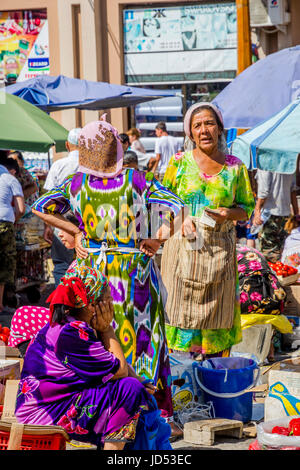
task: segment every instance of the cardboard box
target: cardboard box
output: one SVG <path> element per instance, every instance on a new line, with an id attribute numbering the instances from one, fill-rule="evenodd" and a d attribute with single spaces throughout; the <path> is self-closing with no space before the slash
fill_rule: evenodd
<path id="1" fill-rule="evenodd" d="M 297 283 L 292 285 L 283 287 L 285 290 L 287 295 L 284 309 L 283 314 L 286 315 L 293 315 L 300 316 L 300 283 Z"/>
<path id="2" fill-rule="evenodd" d="M 268 355 L 270 349 L 273 332 L 273 328 L 271 324 L 267 324 L 265 325 L 254 325 L 242 330 L 242 342 L 232 346 L 231 351 L 234 353 L 245 353 L 250 354 L 255 356 L 260 364 L 264 362 Z"/>
<path id="3" fill-rule="evenodd" d="M 7 380 L 19 380 L 20 378 L 20 363 L 18 359 L 0 359 L 0 404 L 4 403 L 5 388 Z"/>
<path id="4" fill-rule="evenodd" d="M 265 422 L 287 416 L 300 415 L 300 358 L 294 358 L 277 363 L 269 370 L 268 377 L 268 395 L 265 401 Z"/>

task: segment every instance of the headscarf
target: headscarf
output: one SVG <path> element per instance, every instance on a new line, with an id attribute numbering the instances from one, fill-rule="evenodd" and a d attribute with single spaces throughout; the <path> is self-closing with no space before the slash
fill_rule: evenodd
<path id="1" fill-rule="evenodd" d="M 117 131 L 111 124 L 106 121 L 106 114 L 101 116 L 100 121 L 94 121 L 83 127 L 80 133 L 78 141 L 79 147 L 79 171 L 85 173 L 104 178 L 115 177 L 122 171 L 123 165 L 123 148 Z"/>
<path id="2" fill-rule="evenodd" d="M 85 307 L 90 304 L 95 302 L 100 297 L 104 290 L 108 285 L 108 280 L 99 270 L 86 266 L 78 266 L 77 263 L 73 263 L 61 280 L 55 291 L 51 294 L 47 300 L 50 304 L 50 311 L 52 316 L 55 305 L 60 304 L 68 306 L 76 309 Z"/>
<path id="3" fill-rule="evenodd" d="M 188 151 L 194 149 L 195 145 L 192 139 L 191 130 L 191 122 L 192 116 L 195 110 L 199 109 L 199 110 L 203 107 L 209 107 L 214 111 L 218 118 L 222 127 L 222 132 L 219 138 L 218 146 L 219 150 L 226 154 L 230 153 L 229 152 L 224 132 L 224 123 L 222 114 L 218 107 L 210 102 L 199 102 L 192 105 L 187 111 L 184 118 L 184 131 L 186 136 L 185 140 L 184 145 L 185 150 Z"/>

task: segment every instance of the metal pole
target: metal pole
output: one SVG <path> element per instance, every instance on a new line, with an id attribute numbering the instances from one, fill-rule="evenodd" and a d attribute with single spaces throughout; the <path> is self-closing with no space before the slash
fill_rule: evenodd
<path id="1" fill-rule="evenodd" d="M 244 70 L 252 64 L 251 32 L 250 29 L 250 17 L 249 0 L 236 0 L 237 16 L 237 35 L 238 45 L 237 49 L 238 59 L 237 74 L 241 73 Z"/>

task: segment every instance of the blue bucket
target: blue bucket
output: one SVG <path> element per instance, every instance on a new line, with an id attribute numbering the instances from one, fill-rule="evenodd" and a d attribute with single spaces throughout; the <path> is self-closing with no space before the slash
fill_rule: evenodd
<path id="1" fill-rule="evenodd" d="M 200 362 L 197 368 L 195 368 L 195 378 L 203 394 L 205 403 L 212 402 L 216 418 L 224 418 L 238 420 L 245 423 L 251 421 L 253 393 L 246 391 L 256 385 L 259 377 L 260 371 L 257 363 L 251 359 L 239 357 L 231 357 L 227 358 L 213 358 Z"/>

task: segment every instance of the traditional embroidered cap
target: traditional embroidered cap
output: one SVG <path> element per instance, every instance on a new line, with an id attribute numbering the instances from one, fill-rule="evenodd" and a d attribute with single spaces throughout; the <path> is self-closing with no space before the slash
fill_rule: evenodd
<path id="1" fill-rule="evenodd" d="M 61 304 L 69 306 L 73 308 L 82 308 L 94 302 L 100 297 L 103 291 L 108 285 L 108 280 L 99 270 L 86 266 L 79 266 L 75 261 L 62 278 L 59 284 L 53 293 L 49 297 L 46 302 L 50 302 L 50 311 L 52 316 L 54 305 Z"/>
<path id="2" fill-rule="evenodd" d="M 71 130 L 70 129 L 67 140 L 70 143 L 74 145 L 78 145 L 78 138 L 80 133 L 82 129 L 80 128 L 75 128 Z"/>
<path id="3" fill-rule="evenodd" d="M 100 177 L 107 178 L 116 176 L 122 171 L 123 165 L 123 148 L 117 131 L 111 124 L 106 121 L 106 114 L 102 116 L 100 121 L 94 121 L 86 125 L 82 130 L 79 137 L 79 171 L 85 173 Z"/>
<path id="4" fill-rule="evenodd" d="M 214 105 L 210 102 L 198 102 L 191 106 L 187 111 L 184 118 L 184 131 L 187 136 L 191 138 L 191 119 L 193 112 L 197 109 L 206 106 L 204 107 L 209 107 L 215 112 L 224 128 L 224 124 L 222 115 L 219 109 Z"/>

